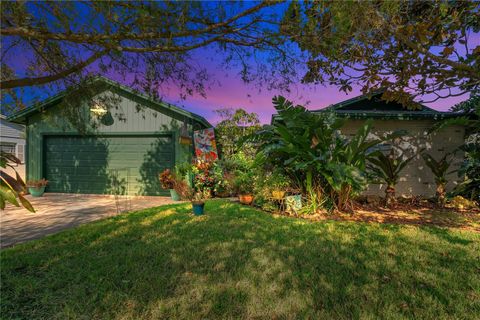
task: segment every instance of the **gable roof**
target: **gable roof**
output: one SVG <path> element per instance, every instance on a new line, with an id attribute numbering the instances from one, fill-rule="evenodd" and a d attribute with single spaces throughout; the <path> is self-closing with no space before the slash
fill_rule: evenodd
<path id="1" fill-rule="evenodd" d="M 335 112 L 338 116 L 343 117 L 357 119 L 377 118 L 384 119 L 396 119 L 400 120 L 421 119 L 428 119 L 437 120 L 461 116 L 459 113 L 451 112 L 441 112 L 420 104 L 420 109 L 412 110 L 405 109 L 403 105 L 395 101 L 389 102 L 382 99 L 383 89 L 370 95 L 361 95 L 341 102 L 319 110 L 313 110 L 312 113 L 317 113 L 329 111 Z"/>
<path id="2" fill-rule="evenodd" d="M 191 119 L 200 123 L 206 127 L 213 127 L 204 117 L 188 111 L 174 105 L 164 102 L 155 101 L 146 95 L 105 77 L 101 76 L 96 76 L 89 81 L 87 85 L 97 85 L 102 84 L 119 91 L 127 95 L 132 95 L 140 99 L 153 105 L 161 110 L 162 109 Z M 16 123 L 25 124 L 28 117 L 34 114 L 45 110 L 61 102 L 67 94 L 67 89 L 60 92 L 38 103 L 36 103 L 7 117 L 7 120 Z"/>
<path id="3" fill-rule="evenodd" d="M 367 119 L 400 120 L 413 120 L 417 119 L 434 120 L 439 120 L 464 116 L 469 116 L 465 114 L 454 112 L 443 112 L 435 110 L 424 105 L 420 105 L 420 109 L 414 110 L 405 109 L 402 104 L 394 101 L 388 102 L 382 99 L 383 89 L 370 94 L 360 95 L 344 101 L 334 104 L 322 109 L 309 111 L 316 114 L 331 111 L 335 113 L 339 117 L 351 119 Z M 279 114 L 273 114 L 271 122 L 279 119 Z"/>

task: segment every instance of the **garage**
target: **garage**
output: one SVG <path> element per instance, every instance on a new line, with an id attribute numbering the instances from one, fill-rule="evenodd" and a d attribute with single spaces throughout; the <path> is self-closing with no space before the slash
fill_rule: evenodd
<path id="1" fill-rule="evenodd" d="M 84 91 L 93 92 L 90 96 L 75 100 L 76 105 L 71 106 L 72 100 L 68 100 L 68 95 L 76 91 L 68 90 L 61 92 L 39 104 L 23 110 L 9 117 L 9 121 L 26 125 L 26 172 L 27 180 L 47 179 L 49 183 L 45 192 L 56 193 L 102 194 L 122 194 L 148 196 L 168 195 L 168 190 L 161 190 L 158 176 L 165 168 L 173 169 L 176 165 L 191 161 L 194 152 L 192 136 L 195 130 L 212 127 L 203 117 L 168 103 L 155 101 L 144 95 L 109 79 L 98 76 L 89 84 L 93 89 Z M 72 119 L 72 114 L 81 119 L 82 127 L 76 127 L 77 119 Z M 114 101 L 109 105 L 102 105 L 105 100 Z"/>
<path id="2" fill-rule="evenodd" d="M 49 182 L 47 192 L 78 193 L 146 195 L 150 196 L 167 194 L 161 188 L 157 178 L 158 172 L 174 167 L 174 151 L 172 137 L 166 136 L 110 136 L 106 137 L 60 136 L 46 136 L 44 149 L 45 177 Z"/>

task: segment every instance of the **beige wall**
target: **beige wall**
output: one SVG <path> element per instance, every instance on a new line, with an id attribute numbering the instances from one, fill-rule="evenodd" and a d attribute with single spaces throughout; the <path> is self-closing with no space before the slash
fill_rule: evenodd
<path id="1" fill-rule="evenodd" d="M 19 173 L 20 177 L 25 181 L 26 178 L 25 173 L 25 164 L 20 164 L 22 165 L 17 165 L 15 168 L 15 170 L 10 167 L 7 167 L 5 170 L 6 173 L 13 177 L 16 177 L 15 171 Z"/>
<path id="2" fill-rule="evenodd" d="M 458 126 L 450 127 L 429 135 L 428 131 L 436 122 L 432 120 L 376 120 L 373 125 L 372 135 L 380 135 L 386 133 L 390 133 L 396 130 L 405 130 L 409 133 L 404 139 L 408 141 L 401 147 L 407 147 L 415 153 L 423 149 L 437 160 L 443 156 L 446 152 L 450 152 L 464 143 L 464 128 Z M 409 196 L 413 195 L 432 196 L 435 194 L 435 184 L 433 175 L 430 170 L 425 164 L 422 157 L 418 154 L 402 172 L 401 177 L 396 189 L 398 196 Z M 352 135 L 365 122 L 360 120 L 347 120 L 342 132 L 346 135 Z M 370 185 L 364 194 L 371 194 L 384 195 L 384 185 Z M 463 153 L 457 152 L 452 165 L 449 171 L 458 168 L 463 160 Z M 448 177 L 450 181 L 447 186 L 447 190 L 451 190 L 456 185 L 458 178 L 456 173 L 452 173 Z"/>

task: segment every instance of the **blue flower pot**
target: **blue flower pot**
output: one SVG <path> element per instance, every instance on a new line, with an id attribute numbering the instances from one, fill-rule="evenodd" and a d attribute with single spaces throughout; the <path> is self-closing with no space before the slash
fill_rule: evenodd
<path id="1" fill-rule="evenodd" d="M 170 189 L 171 200 L 172 199 L 174 201 L 180 201 L 180 197 L 179 195 L 174 189 Z"/>
<path id="2" fill-rule="evenodd" d="M 45 186 L 41 187 L 28 187 L 28 190 L 30 194 L 34 197 L 40 197 L 44 194 L 45 190 Z"/>
<path id="3" fill-rule="evenodd" d="M 192 206 L 194 215 L 203 215 L 204 213 L 204 207 L 205 203 L 193 203 L 192 201 Z"/>

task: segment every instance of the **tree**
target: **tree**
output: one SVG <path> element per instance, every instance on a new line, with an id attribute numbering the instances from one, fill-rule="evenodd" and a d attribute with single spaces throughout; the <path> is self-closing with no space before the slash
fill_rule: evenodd
<path id="1" fill-rule="evenodd" d="M 411 108 L 418 106 L 413 100 L 421 96 L 430 95 L 435 97 L 429 101 L 419 101 L 424 103 L 469 92 L 478 92 L 480 85 L 480 45 L 474 41 L 480 29 L 480 18 L 477 1 L 323 1 L 307 2 L 303 5 L 295 1 L 290 4 L 282 23 L 282 32 L 309 54 L 308 71 L 302 80 L 306 83 L 336 84 L 344 92 L 352 91 L 352 85 L 361 85 L 363 93 L 372 93 L 379 88 L 387 88 L 382 97 L 388 101 L 396 100 Z"/>
<path id="2" fill-rule="evenodd" d="M 447 153 L 441 158 L 438 161 L 429 154 L 423 153 L 422 156 L 426 164 L 432 172 L 435 177 L 435 181 L 437 186 L 436 189 L 436 196 L 438 204 L 443 207 L 445 203 L 446 187 L 447 182 L 447 177 L 446 177 L 449 172 L 447 172 L 452 163 L 451 153 Z"/>
<path id="3" fill-rule="evenodd" d="M 172 84 L 181 90 L 182 97 L 194 93 L 205 94 L 205 85 L 208 79 L 206 69 L 191 61 L 191 53 L 198 48 L 214 49 L 213 45 L 223 52 L 225 62 L 242 65 L 242 74 L 246 81 L 255 71 L 247 58 L 263 50 L 278 56 L 276 70 L 289 71 L 288 57 L 281 48 L 282 40 L 278 33 L 276 13 L 265 10 L 279 3 L 266 1 L 248 4 L 220 2 L 154 1 L 94 1 L 50 2 L 38 1 L 22 2 L 2 2 L 0 35 L 2 36 L 1 73 L 2 104 L 9 103 L 17 108 L 23 104 L 23 98 L 20 89 L 32 86 L 44 86 L 53 90 L 59 87 L 64 88 L 80 82 L 93 71 L 103 73 L 113 72 L 131 82 L 132 87 L 145 91 L 154 97 L 158 97 L 158 86 Z"/>
<path id="4" fill-rule="evenodd" d="M 396 202 L 396 190 L 395 188 L 400 178 L 400 173 L 414 157 L 404 158 L 403 154 L 399 154 L 392 148 L 389 154 L 387 155 L 379 151 L 375 152 L 376 153 L 369 158 L 368 168 L 376 179 L 381 180 L 378 182 L 385 182 L 386 186 L 385 191 L 385 202 L 388 207 Z"/>
<path id="5" fill-rule="evenodd" d="M 216 126 L 216 135 L 223 157 L 231 158 L 235 154 L 242 150 L 246 156 L 252 158 L 255 154 L 255 149 L 252 144 L 247 143 L 242 143 L 244 139 L 257 131 L 261 128 L 257 113 L 249 113 L 243 109 L 239 108 L 240 109 L 220 109 L 213 111 L 222 119 Z"/>

